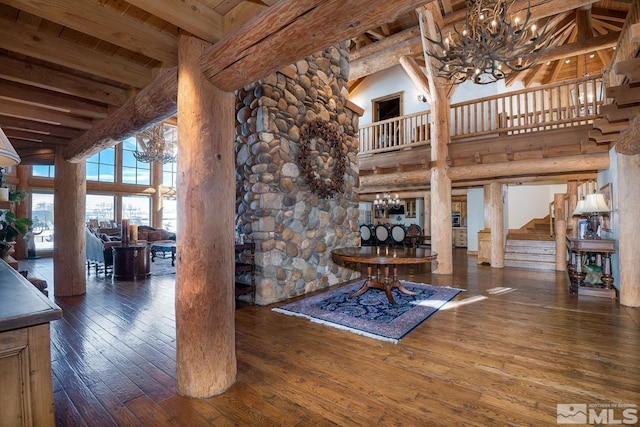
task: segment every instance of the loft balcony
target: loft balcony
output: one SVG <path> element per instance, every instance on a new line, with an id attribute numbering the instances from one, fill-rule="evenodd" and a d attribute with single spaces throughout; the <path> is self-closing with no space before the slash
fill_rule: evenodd
<path id="1" fill-rule="evenodd" d="M 493 165 L 521 160 L 535 162 L 539 160 L 557 158 L 561 160 L 571 157 L 589 155 L 607 155 L 610 143 L 622 128 L 604 120 L 601 111 L 606 99 L 603 76 L 598 75 L 532 88 L 454 104 L 450 108 L 450 137 L 448 161 L 454 186 L 468 185 L 470 177 L 454 169 L 469 166 Z M 369 186 L 367 177 L 376 174 L 399 173 L 422 170 L 428 172 L 430 163 L 431 111 L 426 111 L 361 126 L 359 134 L 360 148 L 359 157 L 362 192 L 379 190 Z M 424 174 L 415 174 L 414 183 L 409 177 L 392 184 L 396 189 L 425 187 Z M 542 163 L 534 175 L 563 175 L 560 170 L 546 171 Z M 520 177 L 532 174 L 526 171 L 507 170 L 503 174 Z M 585 162 L 585 172 L 595 172 L 592 162 Z"/>

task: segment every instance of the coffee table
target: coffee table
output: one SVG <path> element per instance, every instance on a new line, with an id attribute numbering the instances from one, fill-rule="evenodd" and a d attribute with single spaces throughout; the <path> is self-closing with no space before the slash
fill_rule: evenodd
<path id="1" fill-rule="evenodd" d="M 365 293 L 371 288 L 384 290 L 390 303 L 394 305 L 396 304 L 391 292 L 393 288 L 397 288 L 403 293 L 409 295 L 415 295 L 415 292 L 410 291 L 404 287 L 398 279 L 397 270 L 398 265 L 418 264 L 435 261 L 437 260 L 437 253 L 425 248 L 411 248 L 379 246 L 366 246 L 362 247 L 342 248 L 331 251 L 334 261 L 340 261 L 367 264 L 367 278 L 361 288 L 350 295 L 350 297 L 356 297 Z M 376 277 L 372 275 L 373 266 L 377 266 Z M 384 268 L 384 279 L 380 275 L 380 267 Z M 391 265 L 393 268 L 393 277 L 389 276 Z"/>
<path id="2" fill-rule="evenodd" d="M 170 252 L 171 260 L 172 260 L 171 265 L 175 267 L 176 252 L 176 242 L 159 242 L 155 243 L 152 243 L 150 248 L 151 250 L 151 260 L 153 263 L 156 257 L 162 258 L 164 259 L 170 256 L 166 254 Z"/>

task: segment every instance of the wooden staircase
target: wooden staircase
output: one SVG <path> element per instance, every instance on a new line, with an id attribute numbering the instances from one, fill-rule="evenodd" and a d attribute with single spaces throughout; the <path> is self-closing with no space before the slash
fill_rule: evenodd
<path id="1" fill-rule="evenodd" d="M 550 232 L 550 221 L 549 216 L 542 218 L 537 218 L 532 220 L 519 229 L 509 230 L 506 243 L 504 265 L 508 267 L 514 267 L 535 269 L 542 270 L 555 270 L 555 266 L 556 256 L 555 239 Z"/>

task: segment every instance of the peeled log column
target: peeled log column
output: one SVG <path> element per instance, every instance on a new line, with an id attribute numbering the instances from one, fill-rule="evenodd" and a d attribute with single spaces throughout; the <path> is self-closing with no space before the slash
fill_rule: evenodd
<path id="1" fill-rule="evenodd" d="M 235 120 L 235 98 L 233 94 L 219 90 L 205 80 L 197 60 L 207 44 L 194 37 L 181 36 L 179 43 L 179 80 L 178 103 L 179 143 L 178 170 L 178 198 L 177 207 L 179 213 L 178 254 L 176 278 L 177 391 L 187 397 L 204 398 L 222 393 L 234 383 L 237 371 L 234 316 L 235 299 L 234 282 L 234 266 L 235 158 L 233 145 Z"/>
<path id="2" fill-rule="evenodd" d="M 86 272 L 85 268 L 86 258 L 85 220 L 86 192 L 86 170 L 85 163 L 70 163 L 64 160 L 60 149 L 58 149 L 55 156 L 54 201 L 54 221 L 56 231 L 54 237 L 54 290 L 55 296 L 69 296 L 82 295 L 86 293 Z"/>
<path id="3" fill-rule="evenodd" d="M 617 223 L 620 227 L 618 247 L 619 271 L 620 279 L 615 281 L 619 282 L 620 295 L 620 303 L 625 306 L 640 307 L 640 253 L 637 242 L 638 238 L 637 234 L 640 227 L 640 217 L 637 212 L 640 200 L 640 154 L 632 156 L 617 154 L 618 170 L 618 183 L 619 189 L 618 194 L 619 218 Z"/>
<path id="4" fill-rule="evenodd" d="M 503 184 L 497 182 L 493 182 L 489 185 L 490 199 L 490 208 L 491 248 L 491 267 L 498 268 L 503 268 L 504 266 L 505 243 L 504 230 L 504 215 L 503 192 Z"/>
<path id="5" fill-rule="evenodd" d="M 566 225 L 565 200 L 565 193 L 556 193 L 554 196 L 554 204 L 555 216 L 554 226 L 556 249 L 556 265 L 555 269 L 558 271 L 566 271 L 567 264 L 566 257 Z"/>

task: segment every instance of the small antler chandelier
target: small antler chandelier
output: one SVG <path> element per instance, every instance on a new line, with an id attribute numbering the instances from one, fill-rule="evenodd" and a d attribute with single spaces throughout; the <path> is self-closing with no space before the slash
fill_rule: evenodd
<path id="1" fill-rule="evenodd" d="M 507 0 L 466 0 L 468 10 L 464 27 L 460 30 L 453 24 L 453 32 L 444 38 L 440 27 L 436 27 L 440 40 L 433 40 L 425 36 L 432 46 L 432 50 L 427 50 L 427 54 L 439 62 L 438 75 L 457 84 L 470 80 L 477 84 L 488 84 L 504 78 L 514 72 L 530 69 L 535 64 L 539 55 L 548 45 L 552 31 L 547 31 L 548 22 L 541 31 L 535 24 L 530 24 L 531 13 L 529 0 L 524 19 L 517 16 L 512 19 L 510 8 L 514 3 L 509 4 Z"/>
<path id="2" fill-rule="evenodd" d="M 174 144 L 166 141 L 164 135 L 164 127 L 161 122 L 160 124 L 150 127 L 137 134 L 136 139 L 138 146 L 142 148 L 142 152 L 137 150 L 133 153 L 137 161 L 149 163 L 155 162 L 168 163 L 175 161 L 177 156 Z"/>
<path id="3" fill-rule="evenodd" d="M 387 193 L 383 193 L 382 198 L 380 195 L 376 195 L 376 199 L 374 201 L 374 209 L 385 210 L 392 208 L 396 209 L 400 207 L 400 200 L 397 194 L 394 199 L 389 195 Z"/>

